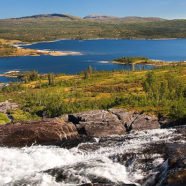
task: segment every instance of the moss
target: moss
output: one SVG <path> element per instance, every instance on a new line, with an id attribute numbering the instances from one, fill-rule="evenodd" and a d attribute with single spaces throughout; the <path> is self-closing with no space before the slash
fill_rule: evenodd
<path id="1" fill-rule="evenodd" d="M 0 113 L 0 125 L 6 124 L 10 122 L 10 121 L 6 114 Z"/>
<path id="2" fill-rule="evenodd" d="M 11 115 L 13 118 L 15 123 L 16 122 L 23 121 L 37 120 L 40 118 L 37 116 L 33 115 L 28 112 L 26 112 L 22 110 L 16 109 L 18 110 L 12 111 L 11 110 Z"/>

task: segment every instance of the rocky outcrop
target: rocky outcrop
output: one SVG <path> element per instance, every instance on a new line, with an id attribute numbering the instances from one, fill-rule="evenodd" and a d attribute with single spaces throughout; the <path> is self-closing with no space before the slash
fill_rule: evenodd
<path id="1" fill-rule="evenodd" d="M 0 113 L 6 113 L 10 110 L 14 110 L 18 108 L 18 105 L 16 103 L 12 103 L 8 101 L 4 101 L 6 102 L 1 102 L 0 105 Z"/>
<path id="2" fill-rule="evenodd" d="M 102 110 L 98 110 L 69 115 L 69 121 L 75 124 L 80 134 L 88 135 L 89 136 L 100 137 L 112 135 L 119 135 L 127 133 L 125 132 L 129 132 L 132 130 L 144 130 L 155 129 L 160 128 L 160 125 L 158 121 L 158 118 L 154 116 L 147 116 L 147 115 L 136 112 L 126 112 L 125 110 L 121 109 L 111 109 L 108 111 Z"/>
<path id="3" fill-rule="evenodd" d="M 102 110 L 98 110 L 96 111 L 92 111 L 80 113 L 72 115 L 69 115 L 69 121 L 74 123 L 76 126 L 80 134 L 95 137 L 100 137 L 112 135 L 120 135 L 125 134 L 125 129 L 118 117 L 110 112 Z"/>
<path id="4" fill-rule="evenodd" d="M 125 127 L 128 132 L 132 130 L 147 130 L 160 128 L 160 124 L 157 117 L 155 116 L 151 116 L 141 113 L 133 111 L 128 112 L 123 110 L 124 109 L 110 109 L 110 112 L 118 116 L 119 119 Z"/>
<path id="5" fill-rule="evenodd" d="M 22 123 L 3 125 L 5 126 L 0 126 L 0 146 L 16 147 L 31 146 L 32 144 L 51 145 L 60 145 L 68 141 L 74 142 L 72 141 L 75 140 L 79 138 L 79 136 L 75 126 L 73 124 L 54 121 L 39 121 L 41 122 L 36 122 Z"/>
<path id="6" fill-rule="evenodd" d="M 97 110 L 79 113 L 75 114 L 65 115 L 62 120 L 51 119 L 43 121 L 31 122 L 25 122 L 13 124 L 8 124 L 0 127 L 0 145 L 3 146 L 3 145 L 11 147 L 20 147 L 25 145 L 29 146 L 33 144 L 50 145 L 62 145 L 68 146 L 77 144 L 83 140 L 90 140 L 94 137 L 105 137 L 113 135 L 122 135 L 127 133 L 133 130 L 144 130 L 160 128 L 160 125 L 157 118 L 153 116 L 147 116 L 147 115 L 135 112 L 127 112 L 121 109 L 112 109 L 108 111 L 102 110 Z"/>

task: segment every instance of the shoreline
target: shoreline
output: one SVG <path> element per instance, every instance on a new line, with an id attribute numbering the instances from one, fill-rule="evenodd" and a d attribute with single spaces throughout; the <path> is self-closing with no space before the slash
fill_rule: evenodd
<path id="1" fill-rule="evenodd" d="M 73 40 L 85 41 L 98 40 L 150 40 L 154 41 L 163 40 L 161 41 L 168 40 L 173 40 L 186 39 L 186 38 L 151 38 L 153 39 L 145 38 L 91 38 L 83 39 L 67 38 L 60 38 L 62 39 L 50 40 L 43 41 L 27 42 L 23 42 L 19 41 L 22 43 L 14 45 L 17 46 L 15 45 L 20 46 L 28 46 L 41 43 L 51 43 L 60 41 Z"/>
<path id="2" fill-rule="evenodd" d="M 2 44 L 5 44 L 15 48 L 17 50 L 11 51 L 13 52 L 7 55 L 4 55 L 0 56 L 0 58 L 9 57 L 13 57 L 30 56 L 39 56 L 43 55 L 56 56 L 67 56 L 74 55 L 74 56 L 78 55 L 83 55 L 83 53 L 74 51 L 65 51 L 45 50 L 39 49 L 41 50 L 36 49 L 24 48 L 24 46 L 33 45 L 30 43 L 31 44 L 27 43 L 27 44 L 21 41 L 17 40 L 10 40 L 0 39 L 0 42 L 1 40 Z M 56 41 L 52 41 L 50 42 L 54 42 Z"/>
<path id="3" fill-rule="evenodd" d="M 186 61 L 178 62 L 180 61 L 170 61 L 154 60 L 150 59 L 150 61 L 148 62 L 139 61 L 139 62 L 128 63 L 116 61 L 112 60 L 114 61 L 110 61 L 114 64 L 127 65 L 151 65 L 157 67 L 169 66 L 184 65 L 186 64 Z"/>

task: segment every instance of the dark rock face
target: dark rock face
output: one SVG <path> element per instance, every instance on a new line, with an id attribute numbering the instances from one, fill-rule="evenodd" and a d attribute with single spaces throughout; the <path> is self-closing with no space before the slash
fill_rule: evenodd
<path id="1" fill-rule="evenodd" d="M 178 119 L 179 120 L 175 120 L 167 118 L 162 117 L 162 118 L 159 119 L 159 122 L 162 128 L 169 128 L 173 127 L 178 126 L 186 125 L 186 117 Z"/>
<path id="2" fill-rule="evenodd" d="M 164 181 L 164 185 L 167 186 L 185 186 L 186 184 L 186 144 L 167 144 L 166 147 L 166 151 L 168 160 L 169 169 L 165 180 Z"/>
<path id="3" fill-rule="evenodd" d="M 74 125 L 69 123 L 68 124 L 60 122 L 50 121 L 42 121 L 38 122 L 33 122 L 21 124 L 10 124 L 2 126 L 0 126 L 0 145 L 3 146 L 14 147 L 18 147 L 29 146 L 33 144 L 50 145 L 58 145 L 64 142 L 73 140 L 78 139 L 79 136 L 77 131 Z"/>

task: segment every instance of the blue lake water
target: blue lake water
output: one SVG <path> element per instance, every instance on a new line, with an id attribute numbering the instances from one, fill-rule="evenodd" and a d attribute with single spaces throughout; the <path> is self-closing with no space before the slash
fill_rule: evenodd
<path id="1" fill-rule="evenodd" d="M 84 55 L 78 56 L 37 56 L 15 57 L 0 58 L 0 74 L 13 70 L 27 71 L 32 70 L 36 70 L 41 73 L 46 73 L 50 72 L 57 73 L 64 73 L 71 74 L 78 73 L 86 69 L 90 65 L 97 70 L 106 70 L 131 69 L 130 65 L 111 64 L 113 63 L 109 62 L 116 58 L 124 56 L 142 56 L 154 59 L 169 61 L 181 61 L 186 60 L 186 39 L 174 39 L 172 40 L 63 40 L 52 42 L 45 42 L 33 44 L 28 46 L 24 46 L 25 48 L 40 49 L 54 50 L 61 51 L 71 51 L 80 52 Z M 143 68 L 148 69 L 153 67 L 151 66 L 143 66 L 139 65 L 135 68 Z M 0 81 L 6 82 L 6 80 L 0 77 Z"/>

